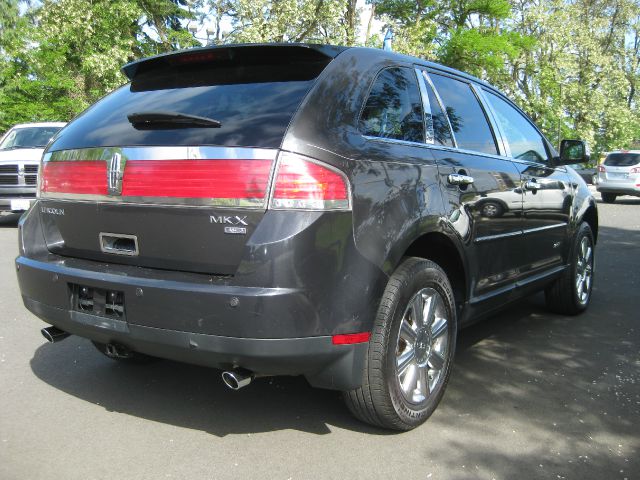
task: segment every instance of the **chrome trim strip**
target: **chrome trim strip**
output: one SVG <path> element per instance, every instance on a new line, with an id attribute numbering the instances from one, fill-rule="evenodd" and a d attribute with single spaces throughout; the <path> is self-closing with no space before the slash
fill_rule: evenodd
<path id="1" fill-rule="evenodd" d="M 423 69 L 423 75 L 425 79 L 429 84 L 434 94 L 447 121 L 450 131 L 454 148 L 457 148 L 458 143 L 455 137 L 455 133 L 450 122 L 446 107 L 445 106 L 427 71 Z"/>
<path id="2" fill-rule="evenodd" d="M 417 77 L 420 94 L 422 100 L 423 112 L 423 127 L 425 135 L 425 143 L 430 144 L 435 143 L 435 135 L 433 125 L 433 117 L 429 99 L 427 89 L 422 71 L 418 68 L 414 68 L 414 71 Z M 427 120 L 427 115 L 429 115 L 429 120 Z"/>
<path id="3" fill-rule="evenodd" d="M 44 200 L 67 201 L 93 203 L 103 203 L 132 204 L 142 206 L 165 206 L 188 207 L 220 207 L 235 208 L 240 207 L 245 208 L 264 209 L 265 200 L 261 198 L 255 199 L 202 198 L 157 197 L 141 197 L 133 196 L 121 197 L 117 196 L 115 197 L 87 194 L 75 194 L 42 192 L 40 198 Z"/>
<path id="4" fill-rule="evenodd" d="M 505 134 L 499 121 L 496 113 L 489 99 L 485 94 L 485 90 L 472 82 L 471 87 L 478 99 L 484 111 L 498 147 L 499 154 L 507 157 L 511 157 L 510 145 L 509 145 Z"/>
<path id="5" fill-rule="evenodd" d="M 527 277 L 499 288 L 493 291 L 471 298 L 469 301 L 470 304 L 475 304 L 510 291 L 513 291 L 526 286 L 531 283 L 541 280 L 547 277 L 552 276 L 563 271 L 568 267 L 565 265 L 560 265 L 550 270 Z"/>
<path id="6" fill-rule="evenodd" d="M 528 229 L 515 231 L 501 234 L 479 237 L 474 240 L 474 243 L 478 243 L 488 241 L 504 238 L 513 237 L 531 233 L 553 229 L 557 228 L 566 227 L 568 223 L 564 222 L 565 223 L 550 225 Z"/>
<path id="7" fill-rule="evenodd" d="M 515 231 L 501 234 L 491 235 L 481 237 L 477 237 L 474 241 L 474 243 L 478 243 L 488 241 L 517 236 L 523 235 L 523 231 L 521 230 L 517 230 L 519 231 Z"/>
<path id="8" fill-rule="evenodd" d="M 151 147 L 102 147 L 56 151 L 46 153 L 43 158 L 43 162 L 53 161 L 110 160 L 115 153 L 119 154 L 126 160 L 175 160 L 198 159 L 218 159 L 275 160 L 278 150 L 274 149 L 238 147 L 190 146 L 182 147 L 169 147 L 153 146 Z"/>
<path id="9" fill-rule="evenodd" d="M 566 227 L 567 223 L 565 221 L 564 223 L 549 225 L 541 227 L 532 228 L 523 230 L 523 234 L 533 233 L 536 232 L 548 230 L 558 228 Z"/>

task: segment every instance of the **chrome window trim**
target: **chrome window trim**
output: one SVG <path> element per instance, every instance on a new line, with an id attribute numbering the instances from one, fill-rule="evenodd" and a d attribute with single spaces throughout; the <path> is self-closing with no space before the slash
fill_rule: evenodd
<path id="1" fill-rule="evenodd" d="M 367 136 L 362 135 L 366 140 L 377 141 L 385 143 L 395 144 L 418 147 L 441 150 L 447 152 L 468 154 L 478 156 L 505 161 L 511 161 L 511 159 L 502 155 L 492 154 L 470 150 L 433 144 L 419 143 L 381 137 Z"/>
<path id="2" fill-rule="evenodd" d="M 426 144 L 435 144 L 435 134 L 433 126 L 433 117 L 424 76 L 422 74 L 422 70 L 416 67 L 414 71 L 417 77 L 419 90 L 422 101 L 423 111 L 423 119 L 424 139 Z M 427 114 L 429 115 L 431 128 L 428 128 L 427 123 Z"/>
<path id="3" fill-rule="evenodd" d="M 455 132 L 454 132 L 451 124 L 449 118 L 446 108 L 443 101 L 433 83 L 427 70 L 423 70 L 423 75 L 425 79 L 429 84 L 438 102 L 440 107 L 443 112 L 448 124 L 453 144 L 453 148 L 458 148 L 458 143 L 455 136 Z M 457 77 L 450 77 L 455 79 Z"/>
<path id="4" fill-rule="evenodd" d="M 472 83 L 471 86 L 485 112 L 486 116 L 494 135 L 498 149 L 498 153 L 502 156 L 505 156 L 511 159 L 511 151 L 504 132 L 498 120 L 494 109 L 490 102 L 486 96 L 483 89 Z"/>

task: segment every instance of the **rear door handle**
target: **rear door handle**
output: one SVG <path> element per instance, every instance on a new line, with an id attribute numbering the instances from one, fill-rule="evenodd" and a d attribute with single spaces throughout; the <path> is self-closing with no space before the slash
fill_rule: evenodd
<path id="1" fill-rule="evenodd" d="M 474 183 L 474 179 L 473 177 L 457 173 L 448 175 L 447 180 L 449 184 L 454 185 L 469 185 Z"/>

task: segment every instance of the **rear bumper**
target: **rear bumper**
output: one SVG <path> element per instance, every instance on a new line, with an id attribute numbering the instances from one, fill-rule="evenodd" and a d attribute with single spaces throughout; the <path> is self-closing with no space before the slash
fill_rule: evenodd
<path id="1" fill-rule="evenodd" d="M 159 357 L 223 369 L 240 367 L 265 375 L 304 375 L 313 386 L 347 391 L 360 385 L 368 344 L 333 345 L 332 335 L 370 331 L 385 276 L 355 253 L 352 246 L 345 246 L 345 261 L 321 264 L 321 254 L 306 266 L 303 261 L 314 257 L 299 255 L 296 250 L 312 243 L 302 235 L 269 244 L 269 248 L 250 248 L 251 259 L 260 263 L 243 263 L 246 273 L 230 277 L 139 267 L 56 255 L 47 250 L 36 209 L 22 216 L 19 229 L 20 255 L 15 261 L 19 285 L 25 306 L 42 320 L 70 333 L 103 343 L 119 343 L 132 350 Z M 81 311 L 74 298 L 80 286 L 96 291 L 121 292 L 124 299 L 124 315 L 120 317 Z M 270 255 L 263 261 L 258 254 Z"/>
<path id="2" fill-rule="evenodd" d="M 597 192 L 612 193 L 620 195 L 625 195 L 640 196 L 640 187 L 635 186 L 635 184 L 630 182 L 628 183 L 614 183 L 603 181 L 601 181 L 596 187 Z"/>
<path id="3" fill-rule="evenodd" d="M 367 347 L 366 343 L 350 345 L 333 345 L 330 336 L 280 339 L 255 339 L 226 337 L 139 326 L 122 321 L 52 307 L 23 296 L 25 306 L 35 315 L 63 330 L 98 342 L 121 344 L 135 351 L 158 357 L 194 364 L 225 369 L 240 366 L 260 374 L 271 375 L 304 375 L 313 386 L 338 390 L 349 390 L 360 386 Z"/>

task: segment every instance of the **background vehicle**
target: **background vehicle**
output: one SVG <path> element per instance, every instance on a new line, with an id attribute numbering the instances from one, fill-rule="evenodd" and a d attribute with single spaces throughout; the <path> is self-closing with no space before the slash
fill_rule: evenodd
<path id="1" fill-rule="evenodd" d="M 28 210 L 36 195 L 38 169 L 44 148 L 51 139 L 65 124 L 60 122 L 43 122 L 14 125 L 0 140 L 0 211 L 13 212 Z"/>
<path id="2" fill-rule="evenodd" d="M 574 169 L 584 180 L 588 184 L 593 184 L 593 185 L 597 184 L 598 171 L 596 167 L 591 167 L 587 165 L 583 164 L 572 164 L 568 166 Z"/>
<path id="3" fill-rule="evenodd" d="M 42 331 L 51 342 L 73 333 L 91 339 L 106 356 L 126 361 L 150 355 L 222 368 L 225 383 L 236 390 L 250 383 L 254 375 L 304 375 L 313 386 L 344 391 L 347 406 L 361 420 L 388 428 L 408 430 L 427 420 L 442 397 L 451 371 L 458 329 L 529 293 L 545 290 L 550 309 L 574 315 L 587 308 L 591 296 L 594 247 L 598 230 L 596 202 L 576 173 L 562 164 L 587 161 L 586 146 L 580 141 L 563 141 L 560 156 L 516 105 L 491 86 L 462 72 L 418 59 L 373 49 L 291 44 L 211 47 L 137 61 L 122 68 L 132 81 L 86 111 L 59 134 L 43 157 L 39 201 L 21 221 L 17 273 L 26 308 L 54 326 Z M 491 216 L 481 202 L 507 192 L 509 212 Z"/>
<path id="4" fill-rule="evenodd" d="M 629 151 L 619 151 L 609 153 L 602 164 L 598 166 L 598 182 L 597 189 L 601 194 L 603 202 L 612 204 L 619 195 L 625 195 L 640 196 L 640 150 L 631 150 Z"/>

